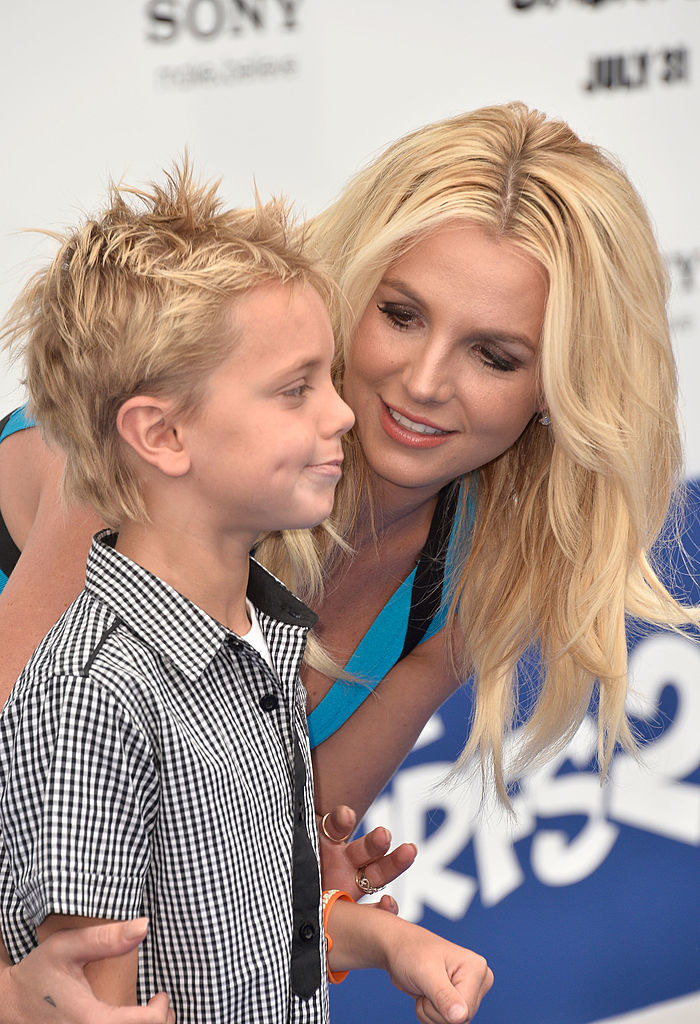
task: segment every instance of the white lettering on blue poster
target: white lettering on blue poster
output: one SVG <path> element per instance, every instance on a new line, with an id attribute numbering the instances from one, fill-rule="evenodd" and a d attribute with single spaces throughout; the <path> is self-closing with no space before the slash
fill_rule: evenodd
<path id="1" fill-rule="evenodd" d="M 649 631 L 632 641 L 627 710 L 641 744 L 637 755 L 617 751 L 603 786 L 596 771 L 597 725 L 588 715 L 569 744 L 551 760 L 517 780 L 511 815 L 483 796 L 479 767 L 462 779 L 444 782 L 464 740 L 469 708 L 468 690 L 458 693 L 431 719 L 402 769 L 367 813 L 366 828 L 384 823 L 397 841 L 415 841 L 420 852 L 412 869 L 390 887 L 403 915 L 487 956 L 497 980 L 478 1013 L 481 1024 L 504 1024 L 518 1006 L 518 1024 L 584 1024 L 689 993 L 698 987 L 700 928 L 697 884 L 700 840 L 700 645 L 695 637 Z M 366 1004 L 368 1019 L 400 1020 L 409 1009 L 381 978 L 364 975 L 356 985 L 352 980 L 333 993 L 334 1019 L 341 1024 L 355 1020 Z M 687 556 L 675 555 L 668 575 L 683 601 L 700 602 L 700 583 L 694 571 L 700 549 L 700 480 L 688 485 L 689 526 L 682 540 Z M 508 740 L 512 752 L 521 734 L 517 728 Z"/>

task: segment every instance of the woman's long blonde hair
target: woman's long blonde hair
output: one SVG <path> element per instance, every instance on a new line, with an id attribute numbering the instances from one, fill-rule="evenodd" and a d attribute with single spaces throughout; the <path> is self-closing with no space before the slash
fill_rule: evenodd
<path id="1" fill-rule="evenodd" d="M 345 359 L 357 324 L 386 268 L 419 240 L 450 220 L 475 222 L 534 256 L 547 271 L 549 287 L 541 341 L 540 383 L 552 423 L 547 428 L 534 419 L 511 449 L 472 474 L 477 516 L 471 532 L 464 514 L 448 625 L 458 622 L 466 644 L 456 656 L 460 670 L 475 677 L 476 695 L 471 733 L 459 764 L 466 764 L 478 749 L 504 797 L 502 741 L 513 720 L 519 658 L 530 644 L 538 644 L 545 673 L 526 727 L 519 766 L 566 743 L 587 711 L 596 680 L 599 685 L 599 762 L 604 773 L 617 741 L 628 749 L 635 745 L 624 712 L 627 683 L 626 614 L 675 628 L 699 617 L 672 599 L 650 563 L 648 552 L 657 538 L 681 479 L 676 373 L 666 315 L 667 277 L 644 206 L 619 164 L 596 147 L 581 141 L 567 125 L 515 103 L 479 110 L 419 129 L 395 143 L 348 185 L 337 201 L 309 225 L 309 239 L 334 271 L 345 300 L 336 298 L 333 316 L 338 348 L 334 374 L 341 394 Z M 362 448 L 349 435 L 344 476 L 336 495 L 335 524 L 350 541 L 359 506 L 372 499 Z M 333 569 L 339 549 L 319 533 L 316 540 L 327 572 Z M 267 553 L 275 570 L 284 572 L 281 547 Z M 318 601 L 318 578 L 313 596 L 299 578 L 290 582 Z"/>

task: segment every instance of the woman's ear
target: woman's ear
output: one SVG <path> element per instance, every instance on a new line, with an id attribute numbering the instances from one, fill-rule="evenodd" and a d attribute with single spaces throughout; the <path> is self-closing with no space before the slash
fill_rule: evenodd
<path id="1" fill-rule="evenodd" d="M 117 414 L 117 428 L 122 438 L 140 458 L 168 476 L 177 477 L 185 475 L 190 467 L 190 458 L 178 435 L 177 425 L 172 416 L 171 402 L 152 396 L 134 396 L 123 403 Z"/>

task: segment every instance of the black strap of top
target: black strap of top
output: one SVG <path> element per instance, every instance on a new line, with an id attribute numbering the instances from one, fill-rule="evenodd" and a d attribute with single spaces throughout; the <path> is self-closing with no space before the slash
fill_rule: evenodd
<path id="1" fill-rule="evenodd" d="M 15 566 L 20 556 L 21 552 L 10 535 L 0 510 L 0 568 L 5 575 L 9 577 Z M 0 420 L 0 436 L 12 414 L 12 412 Z"/>
<path id="2" fill-rule="evenodd" d="M 405 657 L 419 644 L 440 608 L 449 539 L 457 509 L 460 487 L 459 482 L 455 481 L 447 485 L 439 492 L 427 539 L 417 565 L 411 595 L 411 602 L 404 646 L 399 660 Z"/>

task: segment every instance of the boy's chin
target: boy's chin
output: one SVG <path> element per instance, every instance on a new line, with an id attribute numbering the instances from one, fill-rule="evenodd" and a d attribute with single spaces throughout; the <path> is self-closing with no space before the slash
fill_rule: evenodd
<path id="1" fill-rule="evenodd" d="M 280 530 L 303 529 L 311 529 L 319 525 L 329 517 L 333 508 L 333 503 L 332 501 L 323 509 L 315 512 L 309 511 L 308 515 L 301 514 L 296 518 L 291 517 L 286 521 L 284 525 L 279 527 Z"/>

